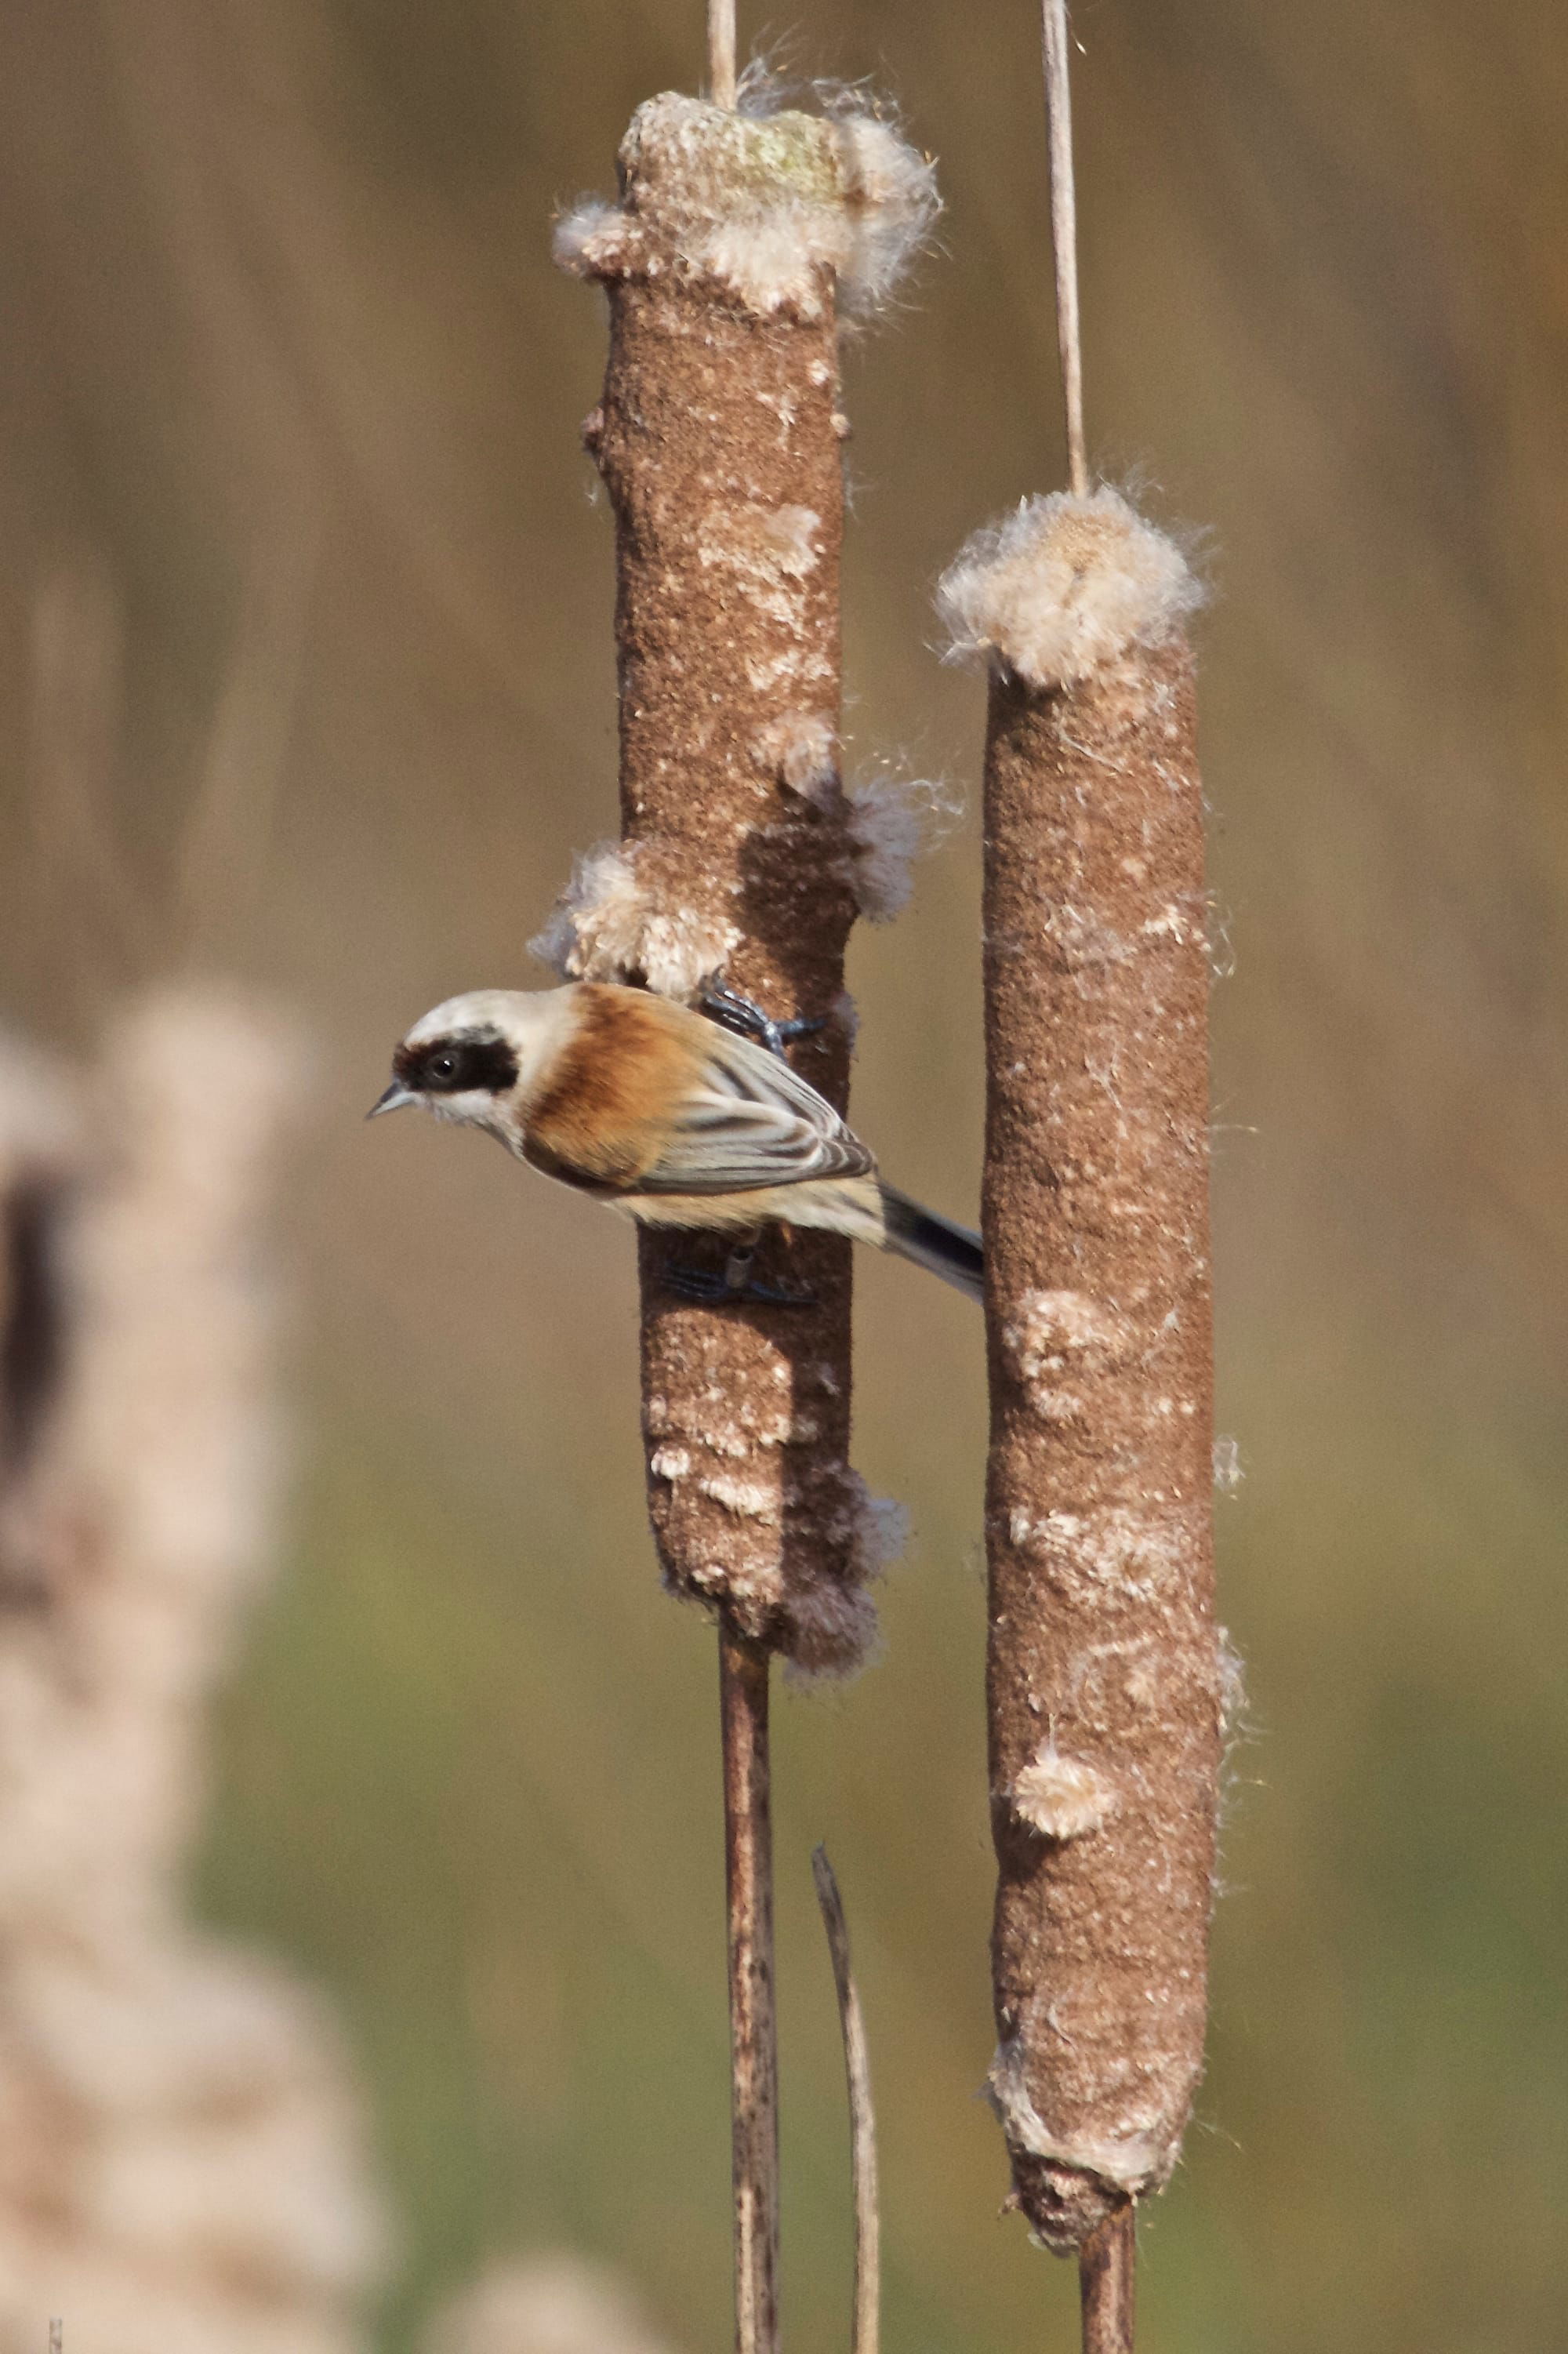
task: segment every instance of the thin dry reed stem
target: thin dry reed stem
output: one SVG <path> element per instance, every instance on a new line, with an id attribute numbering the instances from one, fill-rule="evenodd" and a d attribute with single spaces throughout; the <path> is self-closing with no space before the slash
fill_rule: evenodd
<path id="1" fill-rule="evenodd" d="M 1085 2243 L 1079 2256 L 1083 2354 L 1132 2354 L 1134 2343 L 1136 2271 L 1136 2214 L 1130 2200 L 1107 2216 Z"/>
<path id="2" fill-rule="evenodd" d="M 1075 196 L 1073 163 L 1066 0 L 1043 0 L 1042 32 L 1049 151 L 1052 229 L 1058 342 L 1065 403 L 1068 483 L 1075 496 L 1086 495 L 1089 486 L 1086 450 L 1076 248 Z"/>
<path id="3" fill-rule="evenodd" d="M 779 2137 L 768 1717 L 770 1654 L 767 1646 L 741 1633 L 728 1609 L 720 1613 L 719 1638 L 732 2069 L 733 2174 L 736 2223 L 736 2354 L 774 2354 L 778 2345 Z"/>
<path id="4" fill-rule="evenodd" d="M 825 1847 L 819 1845 L 812 1856 L 813 1877 L 827 1935 L 839 2006 L 852 2130 L 852 2189 L 854 2225 L 854 2284 L 852 2354 L 878 2354 L 880 2340 L 880 2223 L 874 2116 L 863 2016 L 853 1974 L 848 1931 L 841 1893 Z"/>
<path id="5" fill-rule="evenodd" d="M 715 105 L 733 111 L 736 98 L 736 34 L 735 0 L 709 0 L 707 12 L 710 94 Z"/>

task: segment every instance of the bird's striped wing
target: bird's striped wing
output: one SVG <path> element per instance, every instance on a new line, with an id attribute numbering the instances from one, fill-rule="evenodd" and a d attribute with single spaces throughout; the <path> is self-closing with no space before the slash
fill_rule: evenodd
<path id="1" fill-rule="evenodd" d="M 874 1158 L 815 1088 L 779 1058 L 747 1039 L 711 1023 L 700 1075 L 682 1096 L 674 1122 L 655 1161 L 635 1180 L 638 1193 L 694 1193 L 741 1192 L 872 1172 Z"/>

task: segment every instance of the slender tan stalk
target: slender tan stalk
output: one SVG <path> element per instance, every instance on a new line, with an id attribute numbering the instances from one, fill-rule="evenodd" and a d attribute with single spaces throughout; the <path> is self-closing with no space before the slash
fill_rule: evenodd
<path id="1" fill-rule="evenodd" d="M 1136 2247 L 1135 2209 L 1130 2200 L 1112 2211 L 1085 2242 L 1079 2256 L 1083 2354 L 1134 2354 Z"/>
<path id="2" fill-rule="evenodd" d="M 779 2128 L 768 1723 L 770 1653 L 765 1645 L 741 1632 L 728 1610 L 720 1613 L 719 1646 L 725 1813 L 732 2079 L 733 2184 L 736 2206 L 736 2354 L 774 2354 L 778 2344 Z"/>
<path id="3" fill-rule="evenodd" d="M 736 97 L 736 34 L 735 0 L 707 0 L 710 94 L 715 104 L 733 111 Z"/>
<path id="4" fill-rule="evenodd" d="M 878 2354 L 880 2340 L 880 2223 L 874 2115 L 863 2017 L 853 1973 L 847 1925 L 839 1887 L 824 1846 L 819 1845 L 812 1856 L 813 1877 L 827 1935 L 839 2006 L 852 2132 L 852 2190 L 854 2222 L 854 2283 L 852 2354 Z"/>
<path id="5" fill-rule="evenodd" d="M 1075 496 L 1085 496 L 1090 488 L 1086 449 L 1076 243 L 1075 193 L 1073 162 L 1066 0 L 1043 0 L 1042 30 L 1049 153 L 1052 232 L 1058 342 L 1065 405 L 1068 485 Z"/>

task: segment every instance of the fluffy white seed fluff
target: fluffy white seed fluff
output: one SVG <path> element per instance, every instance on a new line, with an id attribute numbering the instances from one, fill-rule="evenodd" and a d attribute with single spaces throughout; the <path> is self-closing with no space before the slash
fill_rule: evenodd
<path id="1" fill-rule="evenodd" d="M 790 504 L 775 509 L 749 502 L 710 507 L 698 523 L 694 547 L 702 568 L 729 574 L 750 606 L 803 642 L 808 635 L 803 585 L 821 561 L 821 518 L 813 509 Z"/>
<path id="2" fill-rule="evenodd" d="M 789 310 L 814 319 L 822 309 L 820 267 L 823 260 L 820 241 L 803 235 L 797 209 L 781 207 L 722 221 L 689 237 L 683 254 L 691 265 L 714 278 L 748 311 L 764 317 Z"/>
<path id="3" fill-rule="evenodd" d="M 879 1626 L 874 1604 L 863 1588 L 821 1581 L 789 1599 L 786 1615 L 786 1654 L 789 1682 L 800 1686 L 846 1680 L 859 1671 L 874 1649 Z"/>
<path id="4" fill-rule="evenodd" d="M 1221 1738 L 1228 1743 L 1239 1738 L 1244 1732 L 1246 1706 L 1245 1672 L 1245 1662 L 1227 1629 L 1222 1627 L 1216 1630 L 1218 1705 Z"/>
<path id="5" fill-rule="evenodd" d="M 908 1543 L 909 1523 L 906 1507 L 895 1499 L 874 1496 L 857 1474 L 851 1475 L 855 1486 L 856 1539 L 856 1564 L 862 1576 L 868 1581 L 880 1575 L 901 1558 Z"/>
<path id="6" fill-rule="evenodd" d="M 587 197 L 556 222 L 553 238 L 553 255 L 557 265 L 574 276 L 597 277 L 612 274 L 629 255 L 629 241 L 635 234 L 627 216 L 615 205 L 599 197 Z"/>
<path id="7" fill-rule="evenodd" d="M 531 952 L 565 979 L 618 982 L 642 981 L 655 992 L 687 1002 L 695 998 L 725 965 L 741 938 L 736 926 L 658 903 L 639 876 L 637 846 L 607 842 L 575 858 L 572 876 L 544 929 L 528 943 Z"/>
<path id="8" fill-rule="evenodd" d="M 936 606 L 948 636 L 948 659 L 1005 663 L 1031 686 L 1043 692 L 1081 681 L 1137 644 L 1155 644 L 1170 635 L 1202 601 L 1203 590 L 1174 541 L 1141 518 L 1121 493 L 1103 485 L 1083 499 L 1060 492 L 1023 501 L 1013 514 L 971 535 L 938 584 Z"/>
<path id="9" fill-rule="evenodd" d="M 854 93 L 842 93 L 828 115 L 769 109 L 761 101 L 736 113 L 679 93 L 665 93 L 639 108 L 621 148 L 622 207 L 590 199 L 573 209 L 557 226 L 555 249 L 560 265 L 582 276 L 630 275 L 671 244 L 683 266 L 719 283 L 741 306 L 758 315 L 820 316 L 831 272 L 842 316 L 866 317 L 886 302 L 940 210 L 933 166 Z"/>
<path id="10" fill-rule="evenodd" d="M 698 1491 L 738 1518 L 775 1525 L 781 1517 L 781 1500 L 776 1486 L 720 1474 L 711 1474 L 698 1480 Z"/>
<path id="11" fill-rule="evenodd" d="M 851 235 L 846 260 L 838 264 L 842 305 L 853 318 L 865 315 L 886 304 L 932 229 L 940 208 L 933 162 L 917 152 L 890 123 L 875 115 L 845 110 L 832 118 L 840 135 L 845 206 Z"/>
<path id="12" fill-rule="evenodd" d="M 937 844 L 961 811 L 957 795 L 940 781 L 881 775 L 856 780 L 847 790 L 852 851 L 850 880 L 859 911 L 871 923 L 889 922 L 902 913 L 913 894 L 916 861 Z"/>
<path id="13" fill-rule="evenodd" d="M 1012 2037 L 998 2047 L 984 2091 L 1012 2145 L 1032 2156 L 1095 2175 L 1131 2197 L 1162 2186 L 1172 2170 L 1176 2150 L 1170 2135 L 1158 2129 L 1158 2120 L 1151 2115 L 1147 2128 L 1134 2123 L 1127 2132 L 1109 2137 L 1076 2137 L 1055 2131 L 1035 2108 L 1028 2090 L 1028 2061 L 1022 2039 Z"/>
<path id="14" fill-rule="evenodd" d="M 752 757 L 758 769 L 797 794 L 823 807 L 830 802 L 839 788 L 837 731 L 828 715 L 802 709 L 787 712 L 764 724 L 751 743 Z"/>
<path id="15" fill-rule="evenodd" d="M 902 1555 L 907 1542 L 908 1526 L 906 1510 L 894 1499 L 874 1497 L 858 1473 L 847 1470 L 844 1504 L 851 1541 L 848 1580 L 842 1584 L 818 1578 L 789 1596 L 787 1604 L 788 1632 L 785 1647 L 791 1681 L 809 1684 L 822 1681 L 843 1681 L 864 1667 L 874 1652 L 878 1631 L 876 1607 L 864 1588 Z"/>
<path id="16" fill-rule="evenodd" d="M 1077 1511 L 1057 1508 L 1033 1518 L 1020 1510 L 1010 1516 L 1007 1534 L 1013 1544 L 1040 1556 L 1066 1593 L 1098 1598 L 1107 1588 L 1118 1588 L 1140 1600 L 1157 1599 L 1180 1581 L 1206 1527 L 1209 1505 L 1187 1505 L 1159 1500 L 1141 1506 L 1107 1505 Z"/>
<path id="17" fill-rule="evenodd" d="M 1049 1737 L 1014 1779 L 1011 1794 L 1012 1805 L 1018 1819 L 1044 1836 L 1063 1841 L 1081 1837 L 1098 1829 L 1114 1811 L 1115 1791 L 1107 1778 L 1086 1762 L 1062 1755 Z"/>
<path id="18" fill-rule="evenodd" d="M 1025 1293 L 1013 1320 L 1003 1330 L 1003 1346 L 1043 1420 L 1056 1423 L 1070 1420 L 1082 1411 L 1082 1397 L 1074 1384 L 1086 1376 L 1125 1361 L 1131 1341 L 1123 1319 L 1110 1305 L 1069 1289 Z"/>

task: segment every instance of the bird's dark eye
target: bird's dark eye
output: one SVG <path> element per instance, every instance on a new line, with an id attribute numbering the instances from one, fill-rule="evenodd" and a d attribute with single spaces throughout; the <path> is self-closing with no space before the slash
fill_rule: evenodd
<path id="1" fill-rule="evenodd" d="M 482 1090 L 501 1095 L 518 1079 L 518 1064 L 511 1049 L 501 1040 L 482 1034 L 408 1051 L 414 1086 L 429 1093 L 450 1095 Z"/>

